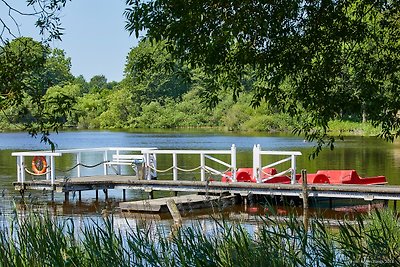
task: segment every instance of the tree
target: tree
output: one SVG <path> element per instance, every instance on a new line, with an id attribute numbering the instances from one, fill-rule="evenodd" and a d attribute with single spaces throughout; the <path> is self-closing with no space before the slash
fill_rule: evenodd
<path id="1" fill-rule="evenodd" d="M 89 85 L 90 91 L 94 92 L 98 92 L 102 90 L 107 88 L 107 78 L 103 75 L 94 75 L 90 80 Z"/>
<path id="2" fill-rule="evenodd" d="M 125 66 L 125 73 L 124 86 L 130 88 L 133 92 L 134 99 L 139 103 L 147 104 L 153 101 L 157 101 L 163 103 L 167 98 L 178 99 L 189 90 L 190 82 L 190 70 L 183 64 L 173 59 L 170 54 L 165 48 L 165 42 L 161 41 L 152 43 L 148 41 L 141 41 L 138 46 L 132 49 L 127 58 L 127 62 Z"/>
<path id="3" fill-rule="evenodd" d="M 23 16 L 36 17 L 35 24 L 42 36 L 43 44 L 52 40 L 60 40 L 63 33 L 60 17 L 61 10 L 66 4 L 68 0 L 26 0 L 26 8 L 22 8 L 14 1 L 1 0 L 0 7 L 7 15 L 0 17 L 0 108 L 7 118 L 6 111 L 18 112 L 14 117 L 8 117 L 9 121 L 23 123 L 24 129 L 34 136 L 40 133 L 42 141 L 49 142 L 54 149 L 54 144 L 48 138 L 50 131 L 57 131 L 64 121 L 74 101 L 68 96 L 61 94 L 49 97 L 44 95 L 48 88 L 54 85 L 69 81 L 73 76 L 69 73 L 70 65 L 70 59 L 66 59 L 64 53 L 59 50 L 50 51 L 48 47 L 27 38 L 20 38 L 21 34 L 18 21 Z M 10 43 L 9 39 L 14 39 Z"/>
<path id="4" fill-rule="evenodd" d="M 292 0 L 279 1 L 229 0 L 182 1 L 177 0 L 126 0 L 127 8 L 125 13 L 127 21 L 126 29 L 137 36 L 144 32 L 147 40 L 165 40 L 167 50 L 171 51 L 176 59 L 187 62 L 192 66 L 201 67 L 210 78 L 207 95 L 208 101 L 213 106 L 219 101 L 218 95 L 221 88 L 231 88 L 234 97 L 238 97 L 243 89 L 242 78 L 249 68 L 254 69 L 253 105 L 258 106 L 262 101 L 297 118 L 303 123 L 296 129 L 296 133 L 304 133 L 308 140 L 318 140 L 317 153 L 324 144 L 333 145 L 334 139 L 328 135 L 328 122 L 347 112 L 364 113 L 374 125 L 382 127 L 381 136 L 391 141 L 400 135 L 400 117 L 398 113 L 400 109 L 400 41 L 400 2 L 391 0 L 345 0 L 341 1 L 325 0 L 308 0 L 304 1 Z"/>
<path id="5" fill-rule="evenodd" d="M 70 60 L 64 58 L 62 51 L 55 50 L 56 58 L 48 47 L 39 42 L 33 40 L 32 38 L 22 37 L 13 40 L 0 49 L 0 111 L 5 112 L 12 110 L 8 117 L 12 123 L 22 123 L 25 131 L 26 129 L 33 137 L 40 133 L 43 141 L 48 142 L 53 146 L 54 145 L 48 137 L 50 131 L 57 131 L 64 121 L 73 105 L 74 101 L 74 97 L 63 93 L 46 95 L 48 88 L 52 86 L 64 83 L 73 76 L 69 73 Z"/>
<path id="6" fill-rule="evenodd" d="M 71 58 L 67 57 L 66 56 L 64 51 L 56 48 L 52 50 L 46 60 L 45 68 L 45 72 L 44 74 L 48 82 L 47 82 L 49 86 L 66 84 L 73 81 L 75 77 L 71 73 Z"/>

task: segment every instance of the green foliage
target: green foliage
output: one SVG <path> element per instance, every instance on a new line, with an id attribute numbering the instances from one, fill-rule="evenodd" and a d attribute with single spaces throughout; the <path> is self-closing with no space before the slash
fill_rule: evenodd
<path id="1" fill-rule="evenodd" d="M 48 137 L 50 131 L 58 131 L 63 125 L 67 118 L 75 101 L 75 96 L 60 92 L 47 94 L 47 90 L 52 86 L 65 84 L 73 78 L 70 72 L 70 59 L 65 58 L 64 53 L 60 50 L 55 50 L 51 51 L 48 47 L 30 38 L 23 37 L 15 39 L 0 49 L 0 110 L 6 115 L 2 118 L 11 123 L 17 123 L 22 124 L 23 129 L 29 132 L 32 136 L 41 135 L 41 140 L 45 142 L 49 142 L 54 149 L 54 145 Z"/>
<path id="2" fill-rule="evenodd" d="M 45 72 L 44 76 L 46 77 L 47 83 L 48 88 L 53 85 L 62 85 L 66 84 L 70 82 L 74 79 L 73 75 L 71 73 L 71 58 L 67 58 L 64 51 L 59 49 L 53 49 L 49 55 L 44 66 Z"/>
<path id="3" fill-rule="evenodd" d="M 188 80 L 190 75 L 188 72 L 188 68 L 171 58 L 171 54 L 166 49 L 165 42 L 161 42 L 153 43 L 145 41 L 141 41 L 138 46 L 130 51 L 125 68 L 125 77 L 124 86 L 131 89 L 136 103 L 148 103 L 155 101 L 162 103 L 165 98 L 179 99 L 189 88 L 189 84 Z"/>
<path id="4" fill-rule="evenodd" d="M 217 128 L 233 131 L 289 132 L 296 128 L 301 120 L 304 126 L 311 117 L 305 113 L 300 120 L 280 111 L 277 107 L 264 102 L 257 108 L 250 107 L 253 100 L 252 88 L 260 83 L 252 81 L 250 71 L 241 79 L 245 84 L 239 98 L 232 97 L 228 90 L 217 92 L 219 101 L 214 109 L 209 109 L 204 97 L 208 89 L 207 75 L 200 69 L 189 68 L 174 60 L 169 52 L 165 50 L 165 42 L 157 43 L 141 42 L 139 46 L 132 49 L 126 65 L 126 77 L 121 83 L 107 82 L 105 75 L 96 75 L 88 82 L 81 76 L 73 79 L 69 71 L 70 61 L 61 50 L 50 50 L 28 38 L 27 43 L 31 43 L 37 48 L 28 50 L 34 55 L 24 77 L 15 79 L 16 82 L 25 81 L 22 85 L 18 84 L 18 88 L 25 88 L 13 101 L 18 104 L 6 106 L 0 119 L 1 129 L 26 129 L 33 134 L 39 133 L 42 126 L 45 138 L 49 130 L 57 130 L 63 126 L 85 129 L 169 128 Z M 338 135 L 356 129 L 360 124 L 334 121 L 328 125 Z M 373 134 L 374 127 L 370 126 L 362 133 Z M 33 56 L 28 54 L 19 56 L 26 61 Z M 290 83 L 285 81 L 285 90 L 291 91 Z M 15 69 L 23 65 L 11 64 Z M 13 44 L 14 49 L 24 47 Z M 36 59 L 39 55 L 43 56 L 42 61 Z M 43 62 L 36 67 L 37 71 L 31 66 Z M 316 130 L 310 121 L 310 129 Z M 9 98 L 4 98 L 4 101 L 12 102 Z M 38 89 L 34 85 L 40 85 Z"/>
<path id="5" fill-rule="evenodd" d="M 253 107 L 266 102 L 280 113 L 287 113 L 292 117 L 297 117 L 300 123 L 296 127 L 296 133 L 305 135 L 308 140 L 317 140 L 317 152 L 323 144 L 331 146 L 334 140 L 329 134 L 329 122 L 341 118 L 342 114 L 359 114 L 364 113 L 374 126 L 380 126 L 381 136 L 391 141 L 400 135 L 400 118 L 397 113 L 400 108 L 399 89 L 400 60 L 399 25 L 400 7 L 399 2 L 390 0 L 378 1 L 347 0 L 341 1 L 283 1 L 279 2 L 251 1 L 166 1 L 162 0 L 144 1 L 135 1 L 127 0 L 126 19 L 126 29 L 137 36 L 144 31 L 146 40 L 155 41 L 166 40 L 166 47 L 177 61 L 185 62 L 195 68 L 200 68 L 206 76 L 206 84 L 204 94 L 208 103 L 214 106 L 220 101 L 220 90 L 230 90 L 234 100 L 244 91 L 248 81 L 245 77 L 250 74 L 252 83 L 251 89 Z"/>
<path id="6" fill-rule="evenodd" d="M 95 93 L 95 92 L 99 92 L 104 89 L 107 89 L 107 78 L 103 75 L 94 75 L 90 80 L 89 84 L 90 92 Z"/>
<path id="7" fill-rule="evenodd" d="M 100 124 L 100 128 L 124 128 L 132 123 L 134 114 L 138 114 L 135 111 L 135 105 L 133 101 L 131 92 L 125 89 L 121 89 L 119 90 L 115 90 L 106 96 L 106 101 L 107 108 L 98 118 Z"/>
<path id="8" fill-rule="evenodd" d="M 1 29 L 0 34 L 0 41 L 5 44 L 10 36 L 14 38 L 20 35 L 20 19 L 25 16 L 32 17 L 36 20 L 35 24 L 43 38 L 44 43 L 54 40 L 61 40 L 64 30 L 61 25 L 60 14 L 60 10 L 65 7 L 68 0 L 25 0 L 26 8 L 24 9 L 19 9 L 20 5 L 15 5 L 15 1 L 7 1 L 5 0 L 0 3 L 1 10 L 3 11 L 3 16 L 8 16 L 8 18 L 0 18 L 0 25 Z M 7 23 L 7 21 L 12 21 L 12 23 Z"/>

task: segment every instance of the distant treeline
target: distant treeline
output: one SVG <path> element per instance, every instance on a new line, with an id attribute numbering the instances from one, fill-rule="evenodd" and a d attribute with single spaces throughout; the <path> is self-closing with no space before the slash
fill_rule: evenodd
<path id="1" fill-rule="evenodd" d="M 228 90 L 220 90 L 224 84 L 220 81 L 214 84 L 218 89 L 218 94 L 210 94 L 213 90 L 213 81 L 208 81 L 201 69 L 178 63 L 164 48 L 163 42 L 152 44 L 143 40 L 139 45 L 131 50 L 127 58 L 125 69 L 125 78 L 120 82 L 108 82 L 104 75 L 97 75 L 86 81 L 82 76 L 74 77 L 70 72 L 71 59 L 66 58 L 63 51 L 55 50 L 49 53 L 47 60 L 48 78 L 54 81 L 44 94 L 49 99 L 73 99 L 74 103 L 65 121 L 59 121 L 67 127 L 79 129 L 123 129 L 146 128 L 206 128 L 215 127 L 226 130 L 237 131 L 291 132 L 301 120 L 276 111 L 273 106 L 269 106 L 265 102 L 259 106 L 252 105 L 252 86 L 254 82 L 250 71 L 245 77 L 241 77 L 243 86 L 239 97 L 234 95 Z M 32 96 L 26 95 L 22 105 L 11 106 L 0 115 L 0 125 L 2 130 L 18 130 L 25 123 L 34 123 L 42 114 L 51 115 L 52 105 L 42 106 L 49 111 L 35 110 L 29 107 L 34 100 Z M 333 124 L 331 128 L 339 133 L 343 131 L 358 134 L 374 134 L 375 130 L 369 124 L 360 124 L 362 114 L 346 114 Z M 348 122 L 339 122 L 344 120 Z"/>

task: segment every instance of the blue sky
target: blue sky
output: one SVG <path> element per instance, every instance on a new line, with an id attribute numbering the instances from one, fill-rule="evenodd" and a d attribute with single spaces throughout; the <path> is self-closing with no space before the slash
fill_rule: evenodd
<path id="1" fill-rule="evenodd" d="M 62 25 L 65 29 L 61 42 L 57 41 L 50 44 L 53 48 L 58 48 L 63 49 L 72 61 L 72 72 L 74 76 L 83 75 L 87 81 L 95 75 L 105 75 L 109 81 L 120 81 L 123 77 L 123 73 L 126 57 L 131 48 L 137 46 L 138 40 L 133 36 L 129 36 L 128 32 L 124 30 L 125 20 L 123 14 L 125 7 L 125 0 L 73 0 L 67 3 L 67 5 L 61 14 Z M 39 40 L 38 29 L 34 27 L 34 18 L 21 18 L 17 21 L 19 22 L 22 36 L 31 36 Z M 8 1 L 18 6 L 26 4 L 26 0 Z M 0 11 L 2 18 L 4 17 L 4 6 L 0 6 L 3 11 Z"/>

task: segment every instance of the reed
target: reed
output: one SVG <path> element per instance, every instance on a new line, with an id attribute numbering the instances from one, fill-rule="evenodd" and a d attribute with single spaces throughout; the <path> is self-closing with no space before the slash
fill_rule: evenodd
<path id="1" fill-rule="evenodd" d="M 309 227 L 305 228 L 300 218 L 291 215 L 283 219 L 267 215 L 253 233 L 239 223 L 215 220 L 211 229 L 206 229 L 199 223 L 175 229 L 167 229 L 150 225 L 142 227 L 135 226 L 123 231 L 115 226 L 113 215 L 97 221 L 88 220 L 78 228 L 73 220 L 55 217 L 49 214 L 31 212 L 23 216 L 17 213 L 10 219 L 8 224 L 3 225 L 0 232 L 0 254 L 1 266 L 168 266 L 377 266 L 400 266 L 400 230 L 398 218 L 391 211 L 382 211 L 359 217 L 354 221 L 345 220 L 339 222 L 339 227 L 331 227 L 321 218 L 312 219 L 309 223 Z"/>

